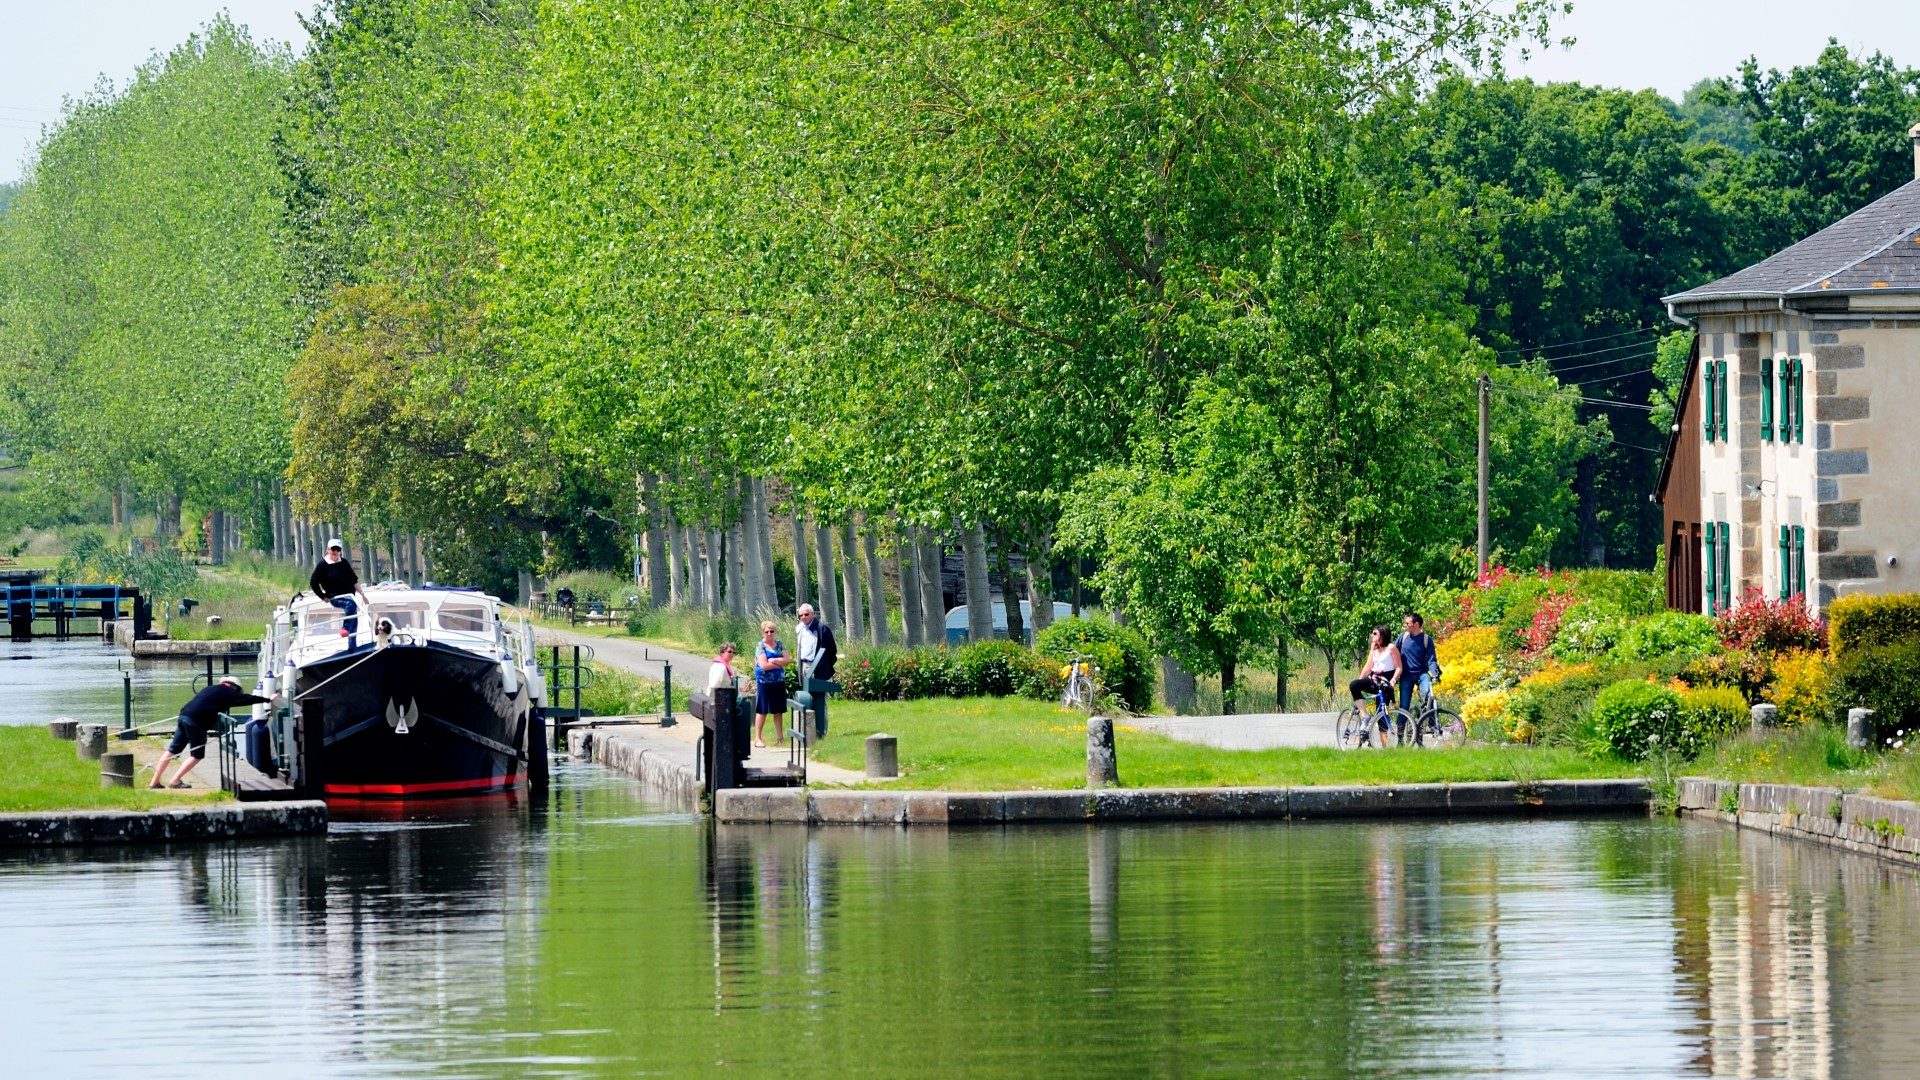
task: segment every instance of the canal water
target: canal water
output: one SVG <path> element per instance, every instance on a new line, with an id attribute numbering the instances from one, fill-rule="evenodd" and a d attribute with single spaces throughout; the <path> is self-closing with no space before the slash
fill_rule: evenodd
<path id="1" fill-rule="evenodd" d="M 1710 824 L 1626 818 L 1529 822 L 1252 824 L 960 829 L 719 827 L 648 803 L 630 782 L 590 765 L 561 765 L 547 805 L 466 807 L 390 820 L 336 821 L 329 837 L 245 844 L 0 853 L 0 1039 L 7 1075 L 634 1075 L 643 1073 L 837 1076 L 1211 1074 L 1454 1076 L 1908 1076 L 1920 1053 L 1912 1006 L 1920 987 L 1920 884 L 1892 865 Z"/>

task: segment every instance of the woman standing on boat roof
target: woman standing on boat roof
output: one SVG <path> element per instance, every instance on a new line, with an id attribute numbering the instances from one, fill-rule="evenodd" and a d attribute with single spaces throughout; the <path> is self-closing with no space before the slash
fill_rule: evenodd
<path id="1" fill-rule="evenodd" d="M 344 616 L 341 635 L 349 638 L 349 646 L 357 629 L 357 607 L 353 596 L 358 596 L 362 604 L 367 603 L 367 598 L 349 561 L 345 558 L 343 541 L 338 538 L 329 539 L 323 560 L 315 567 L 309 582 L 312 593 L 342 611 Z"/>

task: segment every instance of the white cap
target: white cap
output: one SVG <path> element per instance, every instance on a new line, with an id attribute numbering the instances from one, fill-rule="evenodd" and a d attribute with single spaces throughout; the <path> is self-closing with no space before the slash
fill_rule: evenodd
<path id="1" fill-rule="evenodd" d="M 333 538 L 328 541 L 326 545 L 328 549 L 339 548 L 344 551 L 345 547 L 344 542 L 338 538 Z"/>

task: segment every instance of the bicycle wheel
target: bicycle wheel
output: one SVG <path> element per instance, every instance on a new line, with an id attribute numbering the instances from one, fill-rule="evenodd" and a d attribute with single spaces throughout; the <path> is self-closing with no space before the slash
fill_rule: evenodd
<path id="1" fill-rule="evenodd" d="M 1382 747 L 1411 745 L 1414 741 L 1413 718 L 1411 714 L 1396 707 L 1390 707 L 1379 714 L 1381 724 L 1386 726 L 1380 733 Z"/>
<path id="2" fill-rule="evenodd" d="M 1425 744 L 1439 748 L 1456 747 L 1464 744 L 1466 731 L 1463 719 L 1451 709 L 1435 708 L 1427 712 L 1422 733 Z"/>
<path id="3" fill-rule="evenodd" d="M 1335 734 L 1336 746 L 1344 751 L 1374 745 L 1369 736 L 1373 722 L 1371 714 L 1356 706 L 1351 706 L 1339 713 L 1335 723 Z"/>
<path id="4" fill-rule="evenodd" d="M 1079 706 L 1085 708 L 1092 708 L 1094 701 L 1094 687 L 1091 678 L 1083 673 L 1072 677 L 1069 684 L 1069 688 Z"/>

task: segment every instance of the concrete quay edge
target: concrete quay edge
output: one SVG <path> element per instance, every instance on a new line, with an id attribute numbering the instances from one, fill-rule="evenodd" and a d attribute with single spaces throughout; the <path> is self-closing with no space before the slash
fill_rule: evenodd
<path id="1" fill-rule="evenodd" d="M 987 792 L 870 790 L 742 789 L 719 792 L 714 804 L 715 820 L 729 824 L 881 825 L 1010 825 L 1104 822 L 1284 820 L 1347 818 L 1441 818 L 1470 816 L 1647 812 L 1652 792 L 1644 780 L 1575 780 L 1565 781 L 1315 787 L 1133 788 Z"/>
<path id="2" fill-rule="evenodd" d="M 0 847 L 193 842 L 280 836 L 324 834 L 328 827 L 328 812 L 323 800 L 303 800 L 265 803 L 231 803 L 150 810 L 86 810 L 8 813 L 0 814 Z"/>
<path id="3" fill-rule="evenodd" d="M 1920 867 L 1920 804 L 1847 792 L 1841 789 L 1765 783 L 1747 783 L 1686 776 L 1677 780 L 1678 812 L 1684 816 L 1715 820 L 1775 835 L 1806 840 Z"/>

